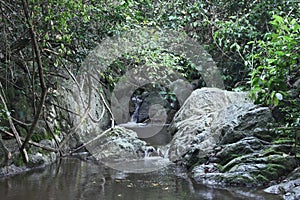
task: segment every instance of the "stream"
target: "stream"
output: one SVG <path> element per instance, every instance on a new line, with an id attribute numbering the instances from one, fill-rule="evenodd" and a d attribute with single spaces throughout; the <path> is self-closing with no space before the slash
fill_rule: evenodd
<path id="1" fill-rule="evenodd" d="M 65 158 L 45 168 L 37 169 L 21 174 L 13 176 L 0 178 L 0 196 L 2 200 L 38 200 L 42 199 L 69 200 L 82 199 L 97 200 L 136 200 L 170 200 L 176 199 L 180 200 L 199 199 L 218 199 L 227 200 L 250 199 L 281 199 L 278 197 L 264 193 L 261 189 L 253 188 L 214 188 L 203 185 L 195 184 L 183 173 L 182 169 L 172 164 L 153 172 L 143 173 L 126 173 L 113 169 L 95 161 L 85 160 L 74 158 Z"/>

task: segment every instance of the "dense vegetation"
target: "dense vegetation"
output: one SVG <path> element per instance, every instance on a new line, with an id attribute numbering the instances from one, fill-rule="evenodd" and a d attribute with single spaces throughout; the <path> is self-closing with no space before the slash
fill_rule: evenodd
<path id="1" fill-rule="evenodd" d="M 47 111 L 47 100 L 55 95 L 55 90 L 61 83 L 61 79 L 69 79 L 76 75 L 80 69 L 82 62 L 90 51 L 105 38 L 118 35 L 130 30 L 135 30 L 145 27 L 154 27 L 160 30 L 173 30 L 185 33 L 192 38 L 198 41 L 211 55 L 221 72 L 227 90 L 248 90 L 257 103 L 268 106 L 272 109 L 278 120 L 279 132 L 281 137 L 295 137 L 299 131 L 300 117 L 300 72 L 299 68 L 300 56 L 300 13 L 299 4 L 294 1 L 276 0 L 230 1 L 174 0 L 163 1 L 157 0 L 130 0 L 122 1 L 108 0 L 104 1 L 98 0 L 83 1 L 79 0 L 0 0 L 0 27 L 1 31 L 0 40 L 0 92 L 1 96 L 0 109 L 0 128 L 2 137 L 24 137 L 23 141 L 17 139 L 22 150 L 31 138 L 38 121 Z M 111 65 L 108 71 L 103 74 L 103 82 L 108 90 L 112 89 L 120 76 L 132 64 L 139 65 L 148 61 L 159 62 L 165 61 L 165 65 L 184 74 L 189 81 L 202 78 L 189 61 L 181 55 L 177 55 L 157 49 L 145 49 L 132 55 L 123 55 Z M 199 87 L 206 85 L 202 83 Z"/>

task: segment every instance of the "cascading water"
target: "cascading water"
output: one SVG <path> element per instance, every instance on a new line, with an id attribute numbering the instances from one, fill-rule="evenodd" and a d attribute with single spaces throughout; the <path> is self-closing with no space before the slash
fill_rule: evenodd
<path id="1" fill-rule="evenodd" d="M 139 98 L 136 96 L 132 97 L 131 99 L 134 104 L 134 111 L 132 115 L 131 114 L 131 118 L 130 122 L 132 122 L 137 123 L 139 119 L 139 110 L 141 105 L 143 101 L 143 100 Z"/>
<path id="2" fill-rule="evenodd" d="M 150 146 L 147 146 L 144 152 L 145 156 L 144 154 L 144 158 L 148 158 L 149 157 L 153 154 L 155 154 L 156 156 L 157 152 L 154 147 Z"/>
<path id="3" fill-rule="evenodd" d="M 164 158 L 168 158 L 169 151 L 169 147 L 167 146 L 160 146 L 162 147 L 157 147 L 157 151 L 156 149 L 158 155 Z"/>
<path id="4" fill-rule="evenodd" d="M 147 146 L 145 150 L 144 151 L 144 158 L 155 157 L 160 157 L 165 159 L 169 158 L 168 157 L 169 148 L 165 146 L 160 146 L 155 149 L 153 146 Z"/>

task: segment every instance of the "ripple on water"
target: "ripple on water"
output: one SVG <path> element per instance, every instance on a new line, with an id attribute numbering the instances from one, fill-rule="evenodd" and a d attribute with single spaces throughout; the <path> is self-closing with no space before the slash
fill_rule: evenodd
<path id="1" fill-rule="evenodd" d="M 142 159 L 121 160 L 105 161 L 103 164 L 114 169 L 125 172 L 126 173 L 146 173 L 159 170 L 160 169 L 166 167 L 171 163 L 169 159 L 160 157 L 161 156 L 156 156 L 154 157 L 146 157 Z"/>

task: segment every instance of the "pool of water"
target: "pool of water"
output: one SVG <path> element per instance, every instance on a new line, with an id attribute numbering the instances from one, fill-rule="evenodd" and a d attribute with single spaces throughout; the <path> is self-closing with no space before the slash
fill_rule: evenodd
<path id="1" fill-rule="evenodd" d="M 280 199 L 279 197 L 266 194 L 261 190 L 256 188 L 214 188 L 203 185 L 196 184 L 185 176 L 181 169 L 171 164 L 166 167 L 153 172 L 145 173 L 127 173 L 119 171 L 98 163 L 72 158 L 67 158 L 45 168 L 36 170 L 13 176 L 0 178 L 0 200 L 39 200 L 43 199 L 56 200 L 65 200 L 86 199 L 91 200 L 95 199 L 100 200 L 169 200 L 178 199 L 178 200 L 209 199 L 232 200 L 243 199 Z"/>

